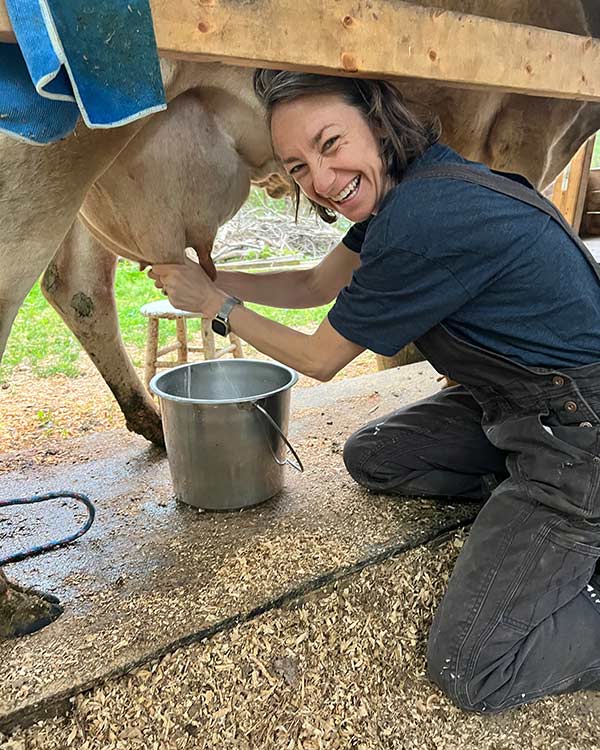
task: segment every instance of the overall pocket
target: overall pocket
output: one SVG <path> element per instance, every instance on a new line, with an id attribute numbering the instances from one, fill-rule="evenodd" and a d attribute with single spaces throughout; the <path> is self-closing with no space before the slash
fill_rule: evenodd
<path id="1" fill-rule="evenodd" d="M 588 457 L 592 460 L 600 455 L 600 427 L 599 423 L 583 422 L 563 425 L 553 413 L 543 413 L 538 416 L 538 422 L 541 427 L 553 440 L 557 448 L 567 449 L 573 449 Z"/>
<path id="2" fill-rule="evenodd" d="M 546 526 L 532 541 L 525 565 L 520 570 L 502 620 L 513 628 L 525 634 L 572 599 L 583 589 L 593 573 L 596 562 L 600 557 L 600 525 L 563 518 L 550 527 Z"/>
<path id="3" fill-rule="evenodd" d="M 599 440 L 599 426 L 585 427 L 569 425 L 544 424 L 548 415 L 532 414 L 509 419 L 495 429 L 504 449 L 514 453 L 513 464 L 530 498 L 567 515 L 583 517 L 600 517 L 600 459 L 597 455 Z"/>

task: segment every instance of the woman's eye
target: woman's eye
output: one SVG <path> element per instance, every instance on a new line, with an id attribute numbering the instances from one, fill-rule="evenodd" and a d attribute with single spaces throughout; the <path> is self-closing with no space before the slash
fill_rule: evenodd
<path id="1" fill-rule="evenodd" d="M 295 165 L 289 171 L 289 173 L 292 177 L 295 173 L 296 174 L 301 170 L 303 165 Z"/>
<path id="2" fill-rule="evenodd" d="M 338 135 L 330 138 L 328 138 L 324 143 L 321 150 L 325 151 L 329 150 L 335 143 L 338 139 Z"/>

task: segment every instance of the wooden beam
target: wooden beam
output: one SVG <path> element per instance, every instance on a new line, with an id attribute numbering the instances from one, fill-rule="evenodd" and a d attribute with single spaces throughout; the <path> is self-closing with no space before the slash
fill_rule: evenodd
<path id="1" fill-rule="evenodd" d="M 4 0 L 0 0 L 0 42 L 14 42 L 14 36 Z"/>
<path id="2" fill-rule="evenodd" d="M 230 0 L 151 0 L 158 46 L 162 55 L 201 61 L 219 61 L 232 64 L 347 74 L 365 77 L 407 77 L 424 80 L 436 80 L 450 85 L 572 99 L 600 101 L 600 40 L 475 16 L 412 5 L 398 0 L 253 0 L 249 3 Z M 10 28 L 4 7 L 4 0 L 0 0 L 0 40 L 10 37 Z"/>
<path id="3" fill-rule="evenodd" d="M 557 178 L 554 185 L 552 200 L 563 215 L 571 225 L 576 234 L 579 231 L 583 214 L 585 198 L 590 175 L 590 171 L 596 137 L 595 134 L 584 143 L 574 156 L 565 169 Z"/>

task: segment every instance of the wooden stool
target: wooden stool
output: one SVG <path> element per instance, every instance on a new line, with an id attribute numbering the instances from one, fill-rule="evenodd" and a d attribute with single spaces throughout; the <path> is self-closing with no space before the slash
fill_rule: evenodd
<path id="1" fill-rule="evenodd" d="M 243 352 L 240 339 L 232 331 L 229 335 L 230 344 L 220 349 L 216 348 L 214 336 L 211 326 L 211 321 L 205 318 L 199 313 L 183 311 L 173 307 L 168 300 L 160 300 L 144 305 L 141 309 L 141 314 L 148 318 L 148 334 L 146 348 L 145 371 L 145 381 L 147 386 L 158 368 L 171 367 L 188 362 L 188 352 L 204 352 L 204 359 L 217 359 L 229 353 L 233 353 L 234 358 L 243 358 Z M 175 320 L 177 342 L 159 349 L 158 348 L 159 323 L 160 319 Z M 187 319 L 201 318 L 201 330 L 203 346 L 189 346 L 187 339 Z M 160 358 L 173 351 L 177 351 L 177 361 L 161 361 Z"/>

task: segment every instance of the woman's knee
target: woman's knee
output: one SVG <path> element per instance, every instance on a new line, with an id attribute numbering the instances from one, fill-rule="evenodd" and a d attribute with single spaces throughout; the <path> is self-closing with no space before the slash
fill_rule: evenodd
<path id="1" fill-rule="evenodd" d="M 392 472 L 385 466 L 385 454 L 389 449 L 388 441 L 378 436 L 377 425 L 367 425 L 350 436 L 345 443 L 343 453 L 343 459 L 348 472 L 357 483 L 369 489 L 376 491 L 385 491 L 391 484 L 395 486 L 400 485 L 408 472 L 408 468 L 404 473 L 401 466 L 395 464 Z"/>
<path id="2" fill-rule="evenodd" d="M 364 469 L 372 449 L 361 435 L 362 429 L 353 434 L 346 440 L 343 451 L 343 459 L 347 470 L 353 479 L 358 483 L 362 485 L 368 486 L 368 477 Z"/>
<path id="3" fill-rule="evenodd" d="M 464 668 L 449 651 L 447 643 L 450 643 L 450 638 L 446 639 L 434 638 L 430 635 L 427 652 L 427 670 L 429 678 L 456 706 L 466 711 L 481 713 L 489 713 L 484 703 L 480 702 L 471 698 L 469 688 L 469 684 Z"/>

